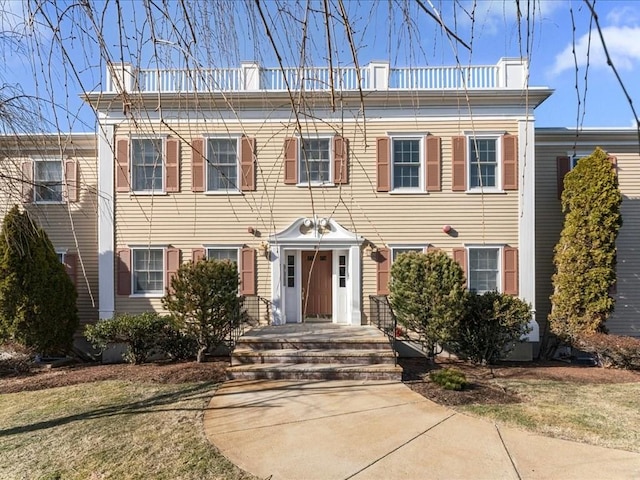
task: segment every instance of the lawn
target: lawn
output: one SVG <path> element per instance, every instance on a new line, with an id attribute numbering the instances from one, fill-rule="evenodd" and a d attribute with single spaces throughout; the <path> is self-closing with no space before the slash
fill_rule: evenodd
<path id="1" fill-rule="evenodd" d="M 137 381 L 109 380 L 39 390 L 0 394 L 0 478 L 59 479 L 129 479 L 138 478 L 169 479 L 244 479 L 253 478 L 226 460 L 205 438 L 202 425 L 203 409 L 215 391 L 217 384 L 213 382 L 198 382 L 175 384 L 162 384 Z"/>
<path id="2" fill-rule="evenodd" d="M 584 383 L 549 380 L 502 380 L 494 380 L 498 386 L 516 394 L 522 398 L 522 403 L 474 405 L 463 405 L 455 407 L 457 410 L 490 419 L 500 424 L 521 428 L 544 435 L 567 439 L 602 446 L 640 452 L 640 382 L 626 383 Z"/>

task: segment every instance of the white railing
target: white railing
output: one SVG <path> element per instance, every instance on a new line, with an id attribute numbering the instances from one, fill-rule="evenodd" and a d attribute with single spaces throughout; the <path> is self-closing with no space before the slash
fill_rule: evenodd
<path id="1" fill-rule="evenodd" d="M 199 69 L 135 69 L 129 64 L 112 65 L 107 71 L 107 92 L 176 93 L 262 91 L 328 91 L 333 89 L 337 91 L 378 90 L 434 90 L 521 89 L 525 87 L 528 67 L 527 62 L 521 59 L 501 59 L 497 65 L 457 67 L 420 67 L 390 68 L 387 62 L 373 62 L 364 67 L 343 67 L 330 69 L 326 67 L 281 68 L 263 68 L 255 63 L 242 63 L 241 68 Z"/>

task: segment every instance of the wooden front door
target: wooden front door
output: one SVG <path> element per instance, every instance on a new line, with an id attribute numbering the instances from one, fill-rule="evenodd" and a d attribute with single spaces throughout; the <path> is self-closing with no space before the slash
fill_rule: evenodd
<path id="1" fill-rule="evenodd" d="M 302 305 L 303 319 L 307 317 L 326 318 L 331 318 L 332 312 L 332 251 L 302 251 Z"/>

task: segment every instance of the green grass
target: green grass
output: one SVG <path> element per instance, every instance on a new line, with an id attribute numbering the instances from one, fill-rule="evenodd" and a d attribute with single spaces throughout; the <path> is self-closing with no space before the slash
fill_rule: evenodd
<path id="1" fill-rule="evenodd" d="M 569 382 L 531 380 L 507 381 L 501 380 L 495 382 L 508 390 L 516 392 L 524 399 L 524 403 L 499 405 L 466 405 L 456 409 L 490 419 L 500 424 L 519 427 L 540 434 L 608 447 L 640 452 L 640 383 L 600 384 L 581 384 Z"/>
<path id="2" fill-rule="evenodd" d="M 0 395 L 0 478 L 59 479 L 212 479 L 246 479 L 253 478 L 226 460 L 205 438 L 202 425 L 203 410 L 214 392 L 217 385 L 210 383 L 197 383 L 174 385 L 136 383 L 120 381 L 105 381 L 44 390 Z"/>

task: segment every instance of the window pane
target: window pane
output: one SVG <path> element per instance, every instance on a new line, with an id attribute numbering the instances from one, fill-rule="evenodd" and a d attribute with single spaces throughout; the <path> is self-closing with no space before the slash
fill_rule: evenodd
<path id="1" fill-rule="evenodd" d="M 163 249 L 135 249 L 133 255 L 134 293 L 138 294 L 143 293 L 163 293 L 164 284 Z"/>
<path id="2" fill-rule="evenodd" d="M 300 178 L 301 183 L 311 182 L 316 183 L 330 182 L 330 162 L 329 139 L 303 139 L 301 143 L 300 162 L 299 164 Z"/>
<path id="3" fill-rule="evenodd" d="M 393 188 L 420 188 L 420 139 L 393 139 Z"/>
<path id="4" fill-rule="evenodd" d="M 208 142 L 207 188 L 209 191 L 226 190 L 235 190 L 238 188 L 237 175 L 237 139 L 209 139 Z"/>
<path id="5" fill-rule="evenodd" d="M 211 249 L 207 249 L 207 259 L 224 260 L 229 260 L 236 263 L 238 262 L 238 253 L 237 249 L 217 249 L 219 248 L 214 249 L 210 248 Z"/>
<path id="6" fill-rule="evenodd" d="M 62 201 L 63 178 L 62 177 L 62 162 L 58 160 L 39 160 L 34 162 L 35 201 L 45 202 L 50 201 L 57 202 Z"/>
<path id="7" fill-rule="evenodd" d="M 481 249 L 469 249 L 469 286 L 470 290 L 474 290 L 480 293 L 492 290 L 497 290 L 498 286 L 498 278 L 499 270 L 498 265 L 499 253 L 498 249 L 483 248 Z"/>
<path id="8" fill-rule="evenodd" d="M 162 151 L 163 139 L 132 139 L 132 186 L 134 191 L 162 191 Z"/>
<path id="9" fill-rule="evenodd" d="M 497 186 L 497 165 L 496 139 L 476 139 L 470 138 L 469 142 L 470 160 L 470 187 L 493 187 Z"/>
<path id="10" fill-rule="evenodd" d="M 404 253 L 412 252 L 423 253 L 425 249 L 418 247 L 412 247 L 408 248 L 392 248 L 393 256 L 392 260 L 395 261 L 398 257 L 400 255 Z"/>

